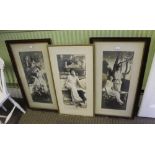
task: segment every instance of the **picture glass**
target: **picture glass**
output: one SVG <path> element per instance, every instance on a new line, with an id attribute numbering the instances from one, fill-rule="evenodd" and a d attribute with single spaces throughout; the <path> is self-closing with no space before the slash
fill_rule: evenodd
<path id="1" fill-rule="evenodd" d="M 44 61 L 43 56 L 41 51 L 31 51 L 29 52 L 19 52 L 20 57 L 22 65 L 25 75 L 30 92 L 30 93 L 32 97 L 33 102 L 48 103 L 52 103 L 52 100 L 49 88 L 48 82 L 47 75 L 45 71 Z"/>
<path id="2" fill-rule="evenodd" d="M 137 98 L 137 94 L 143 82 L 140 83 L 142 77 L 141 76 L 142 70 L 143 58 L 145 43 L 144 41 L 140 41 L 136 42 L 131 40 L 127 41 L 118 41 L 115 37 L 115 40 L 111 41 L 97 41 L 96 42 L 94 38 L 95 54 L 94 52 L 95 58 L 95 112 L 96 114 L 116 116 L 131 117 L 136 103 Z"/>
<path id="3" fill-rule="evenodd" d="M 128 51 L 103 51 L 103 55 L 102 72 L 102 99 L 101 108 L 114 109 L 122 110 L 126 110 L 126 106 L 128 98 L 129 88 L 130 88 L 131 72 L 133 65 L 134 52 Z"/>
<path id="4" fill-rule="evenodd" d="M 63 103 L 66 105 L 68 105 L 82 108 L 86 108 L 87 106 L 86 87 L 86 64 L 85 66 L 86 59 L 85 55 L 75 54 L 76 55 L 70 54 L 58 54 L 57 57 L 59 72 L 59 76 L 61 84 L 62 93 L 63 97 Z"/>

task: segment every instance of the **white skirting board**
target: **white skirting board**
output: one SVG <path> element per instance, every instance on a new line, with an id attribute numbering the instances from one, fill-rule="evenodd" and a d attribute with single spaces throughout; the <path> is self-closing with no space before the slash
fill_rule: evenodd
<path id="1" fill-rule="evenodd" d="M 10 87 L 7 88 L 9 93 L 11 96 L 11 97 L 16 98 L 22 98 L 22 96 L 21 92 L 19 88 L 11 88 L 13 87 L 9 88 Z"/>

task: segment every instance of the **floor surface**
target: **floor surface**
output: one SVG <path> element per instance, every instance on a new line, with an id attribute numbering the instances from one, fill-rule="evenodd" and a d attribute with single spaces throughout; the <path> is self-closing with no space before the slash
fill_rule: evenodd
<path id="1" fill-rule="evenodd" d="M 155 123 L 155 119 L 149 118 L 135 117 L 134 119 L 122 118 L 116 117 L 98 116 L 91 117 L 77 116 L 60 114 L 57 112 L 53 111 L 39 110 L 27 109 L 27 113 L 24 115 L 22 115 L 19 121 L 19 123 L 24 124 L 153 124 Z"/>

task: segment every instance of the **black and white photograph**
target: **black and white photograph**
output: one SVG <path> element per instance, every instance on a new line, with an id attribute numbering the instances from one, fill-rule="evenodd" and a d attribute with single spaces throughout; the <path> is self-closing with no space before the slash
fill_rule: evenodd
<path id="1" fill-rule="evenodd" d="M 31 51 L 29 52 L 19 52 L 19 53 L 21 60 L 22 64 L 25 74 L 29 89 L 32 96 L 33 101 L 35 102 L 52 103 L 52 100 L 50 92 L 48 83 L 47 76 L 44 69 L 44 63 L 43 56 L 41 51 Z"/>
<path id="2" fill-rule="evenodd" d="M 48 48 L 49 50 L 50 59 L 53 75 L 55 86 L 58 101 L 58 105 L 60 113 L 65 114 L 75 115 L 88 116 L 93 116 L 93 62 L 93 46 L 87 45 L 65 45 L 63 46 L 52 46 Z"/>
<path id="3" fill-rule="evenodd" d="M 133 65 L 134 52 L 122 51 L 103 51 L 103 56 L 102 75 L 102 108 L 116 109 L 120 110 L 125 110 L 127 101 L 130 84 L 131 74 L 131 72 Z"/>
<path id="4" fill-rule="evenodd" d="M 65 55 L 60 54 L 62 55 L 57 55 L 57 58 L 59 70 L 59 74 L 62 86 L 62 91 L 64 104 L 68 105 L 82 108 L 86 108 L 87 106 L 86 87 L 86 71 L 85 56 L 83 55 Z"/>

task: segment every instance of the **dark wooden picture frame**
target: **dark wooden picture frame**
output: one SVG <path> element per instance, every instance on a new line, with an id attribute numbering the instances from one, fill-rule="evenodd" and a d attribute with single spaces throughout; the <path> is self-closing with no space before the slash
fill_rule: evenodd
<path id="1" fill-rule="evenodd" d="M 7 40 L 5 41 L 12 64 L 14 70 L 19 86 L 20 87 L 23 98 L 24 101 L 26 106 L 30 108 L 44 109 L 57 110 L 58 110 L 57 102 L 54 85 L 52 74 L 49 62 L 49 60 L 48 58 L 48 63 L 44 61 L 44 58 L 50 57 L 48 55 L 48 45 L 51 45 L 52 42 L 50 38 L 46 38 L 44 39 L 36 39 L 18 40 Z M 35 104 L 31 104 L 28 98 L 27 93 L 23 85 L 24 85 L 21 76 L 22 73 L 19 71 L 19 64 L 17 64 L 17 58 L 14 54 L 20 51 L 15 51 L 14 53 L 12 46 L 17 46 L 15 45 L 20 46 L 24 45 L 23 49 L 26 49 L 26 47 L 31 46 L 33 52 L 34 52 L 38 51 L 37 45 L 41 46 L 45 46 L 39 50 L 40 54 L 42 55 L 43 62 L 44 62 L 43 64 L 47 63 L 49 72 L 47 76 L 46 74 L 48 89 L 50 94 L 51 102 L 53 104 L 45 104 L 47 103 L 41 105 L 41 102 L 37 105 L 38 102 L 39 101 L 34 101 Z M 49 88 L 49 82 L 48 81 L 50 77 L 51 83 L 50 86 L 52 86 L 52 88 Z M 44 57 L 45 52 L 45 48 L 47 50 L 46 57 Z M 46 45 L 41 45 L 43 44 L 48 44 Z M 29 51 L 25 50 L 27 51 L 25 52 L 31 52 Z M 22 66 L 22 62 L 20 65 L 21 66 Z M 37 50 L 34 49 L 36 48 Z M 47 67 L 46 68 L 47 70 Z M 46 73 L 47 75 L 47 72 Z"/>
<path id="2" fill-rule="evenodd" d="M 95 113 L 98 115 L 105 115 L 114 116 L 125 117 L 129 118 L 133 117 L 137 114 L 138 108 L 138 103 L 142 86 L 143 82 L 143 78 L 144 76 L 147 59 L 148 55 L 151 38 L 147 37 L 141 37 L 143 38 L 136 37 L 132 38 L 124 37 L 118 37 L 114 38 L 108 37 L 91 37 L 89 41 L 92 44 L 94 44 L 94 49 L 95 49 L 94 53 L 95 57 L 95 65 L 97 65 L 96 58 L 97 53 L 95 53 L 100 51 L 96 51 L 96 47 L 97 48 L 95 44 L 98 43 L 111 43 L 112 46 L 115 43 L 119 43 L 118 45 L 119 47 L 121 43 L 144 43 L 143 51 L 142 52 L 140 68 L 138 78 L 137 85 L 137 89 L 134 91 L 136 91 L 133 106 L 130 115 L 127 116 L 122 114 L 120 116 L 119 113 L 121 111 L 114 109 L 117 111 L 118 115 L 115 113 L 109 113 L 109 115 L 107 111 L 106 113 L 99 111 L 101 112 L 97 112 L 96 104 L 100 104 L 101 103 L 96 103 L 96 93 L 95 96 Z M 95 66 L 95 75 L 96 77 L 96 68 L 99 66 Z M 97 90 L 97 85 L 95 88 L 95 94 Z M 103 48 L 102 52 L 102 56 L 103 56 L 104 50 Z M 126 104 L 127 104 L 128 99 L 127 97 Z M 96 85 L 96 81 L 95 80 L 95 85 Z M 101 45 L 99 44 L 98 44 L 99 46 Z M 100 101 L 103 102 L 103 100 Z M 93 78 L 95 79 L 95 77 Z M 110 47 L 110 44 L 109 45 Z M 119 52 L 119 49 L 118 50 Z"/>

